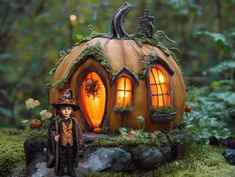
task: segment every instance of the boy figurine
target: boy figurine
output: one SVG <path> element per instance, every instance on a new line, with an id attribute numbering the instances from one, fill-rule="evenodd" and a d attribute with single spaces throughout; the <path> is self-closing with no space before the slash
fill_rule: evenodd
<path id="1" fill-rule="evenodd" d="M 79 106 L 75 104 L 72 94 L 71 89 L 68 89 L 63 95 L 58 98 L 58 103 L 52 105 L 59 113 L 56 121 L 55 119 L 55 124 L 51 126 L 49 130 L 49 134 L 50 140 L 49 145 L 52 149 L 49 150 L 49 154 L 48 167 L 51 168 L 55 165 L 55 174 L 58 176 L 63 176 L 65 167 L 67 167 L 67 171 L 70 176 L 75 177 L 76 175 L 74 169 L 78 165 L 79 153 L 80 145 L 82 141 L 82 132 L 78 122 L 76 118 L 72 115 L 73 111 L 79 110 Z"/>

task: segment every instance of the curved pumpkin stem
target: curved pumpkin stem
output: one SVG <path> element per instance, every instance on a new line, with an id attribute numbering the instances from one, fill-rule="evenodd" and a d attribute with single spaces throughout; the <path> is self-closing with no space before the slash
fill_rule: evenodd
<path id="1" fill-rule="evenodd" d="M 133 7 L 133 5 L 127 2 L 113 14 L 112 19 L 111 37 L 111 38 L 115 38 L 120 39 L 129 37 L 128 33 L 126 31 L 125 33 L 124 26 L 124 19 L 129 12 Z"/>

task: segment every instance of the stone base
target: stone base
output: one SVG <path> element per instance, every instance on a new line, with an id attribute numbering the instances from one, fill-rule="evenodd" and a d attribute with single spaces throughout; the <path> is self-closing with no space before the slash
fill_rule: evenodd
<path id="1" fill-rule="evenodd" d="M 84 176 L 88 173 L 98 171 L 111 171 L 116 172 L 120 171 L 131 172 L 141 170 L 150 170 L 160 166 L 166 162 L 170 162 L 174 160 L 182 158 L 185 152 L 187 147 L 188 141 L 186 134 L 182 133 L 178 134 L 178 136 L 182 143 L 166 146 L 162 146 L 161 148 L 157 148 L 154 146 L 146 145 L 141 145 L 129 147 L 121 148 L 123 147 L 98 147 L 90 149 L 91 144 L 97 139 L 106 135 L 88 134 L 84 134 L 85 142 L 85 149 L 82 150 L 83 154 L 80 159 L 78 166 L 75 170 L 77 177 Z M 54 169 L 48 169 L 46 166 L 45 150 L 47 145 L 46 140 L 35 142 L 31 142 L 27 139 L 24 144 L 25 148 L 26 163 L 26 167 L 28 176 L 36 177 L 40 176 L 49 177 L 55 177 Z M 35 149 L 35 144 L 37 145 Z"/>

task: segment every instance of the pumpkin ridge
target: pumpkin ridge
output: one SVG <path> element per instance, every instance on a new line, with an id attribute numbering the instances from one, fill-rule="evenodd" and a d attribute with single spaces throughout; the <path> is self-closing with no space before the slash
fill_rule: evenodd
<path id="1" fill-rule="evenodd" d="M 123 61 L 123 66 L 124 66 L 128 68 L 130 67 L 127 67 L 126 63 L 127 58 L 126 60 L 125 49 L 126 51 L 127 47 L 124 47 L 125 43 L 126 40 L 122 40 L 124 41 L 121 41 L 122 55 L 122 57 L 121 57 Z"/>

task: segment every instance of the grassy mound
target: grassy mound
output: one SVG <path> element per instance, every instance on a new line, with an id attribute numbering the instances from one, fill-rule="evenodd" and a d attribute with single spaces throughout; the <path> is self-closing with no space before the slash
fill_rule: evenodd
<path id="1" fill-rule="evenodd" d="M 0 130 L 0 172 L 1 176 L 2 176 L 6 177 L 11 175 L 14 168 L 15 169 L 16 168 L 18 164 L 24 162 L 24 153 L 23 144 L 24 138 L 22 135 L 22 131 L 17 130 L 15 129 L 11 129 L 5 128 Z"/>

